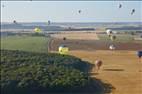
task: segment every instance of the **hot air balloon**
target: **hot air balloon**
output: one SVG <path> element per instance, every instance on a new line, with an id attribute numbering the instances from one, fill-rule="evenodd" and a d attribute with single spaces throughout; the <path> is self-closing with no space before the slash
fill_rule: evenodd
<path id="1" fill-rule="evenodd" d="M 15 20 L 12 22 L 15 24 L 17 24 L 17 21 Z"/>
<path id="2" fill-rule="evenodd" d="M 68 54 L 69 50 L 69 48 L 68 47 L 64 45 L 60 45 L 58 49 L 59 53 L 59 54 L 63 54 L 64 56 L 64 54 Z"/>
<path id="3" fill-rule="evenodd" d="M 116 49 L 114 45 L 113 44 L 109 46 L 110 51 L 111 50 L 115 50 Z"/>
<path id="4" fill-rule="evenodd" d="M 113 42 L 116 38 L 116 37 L 117 36 L 113 35 L 110 37 Z"/>
<path id="5" fill-rule="evenodd" d="M 122 4 L 119 4 L 119 8 L 123 7 L 122 6 Z"/>
<path id="6" fill-rule="evenodd" d="M 66 37 L 63 37 L 63 40 L 66 40 Z"/>
<path id="7" fill-rule="evenodd" d="M 137 51 L 137 55 L 140 59 L 142 56 L 142 51 Z"/>
<path id="8" fill-rule="evenodd" d="M 49 21 L 48 19 L 48 25 L 52 24 L 51 23 L 50 19 Z"/>
<path id="9" fill-rule="evenodd" d="M 107 30 L 106 31 L 107 35 L 110 37 L 113 32 L 111 32 L 113 31 L 109 29 Z"/>
<path id="10" fill-rule="evenodd" d="M 137 55 L 140 60 L 141 63 L 142 51 L 137 51 Z"/>
<path id="11" fill-rule="evenodd" d="M 81 13 L 81 10 L 79 10 L 78 13 Z"/>
<path id="12" fill-rule="evenodd" d="M 41 31 L 41 29 L 37 27 L 33 30 L 37 33 L 40 33 Z"/>
<path id="13" fill-rule="evenodd" d="M 102 66 L 103 62 L 100 60 L 96 60 L 95 62 L 95 66 L 97 73 L 99 71 L 101 66 Z"/>
<path id="14" fill-rule="evenodd" d="M 132 16 L 135 12 L 135 9 L 132 9 L 131 14 Z"/>

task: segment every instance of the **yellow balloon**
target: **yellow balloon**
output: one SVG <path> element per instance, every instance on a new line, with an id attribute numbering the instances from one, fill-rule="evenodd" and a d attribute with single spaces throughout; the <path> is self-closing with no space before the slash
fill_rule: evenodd
<path id="1" fill-rule="evenodd" d="M 40 28 L 35 28 L 34 31 L 38 33 L 42 31 L 41 30 Z"/>
<path id="2" fill-rule="evenodd" d="M 60 54 L 68 54 L 69 50 L 69 48 L 67 47 L 59 47 L 59 49 L 58 50 Z"/>

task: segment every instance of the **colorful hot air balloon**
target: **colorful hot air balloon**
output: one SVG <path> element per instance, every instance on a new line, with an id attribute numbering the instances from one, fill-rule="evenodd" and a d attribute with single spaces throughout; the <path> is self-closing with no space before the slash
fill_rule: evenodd
<path id="1" fill-rule="evenodd" d="M 37 33 L 40 33 L 41 31 L 41 29 L 37 27 L 33 30 Z"/>
<path id="2" fill-rule="evenodd" d="M 59 46 L 58 50 L 60 54 L 64 54 L 62 55 L 67 54 L 68 54 L 69 50 L 70 49 L 66 46 L 64 45 L 60 45 L 62 46 Z"/>
<path id="3" fill-rule="evenodd" d="M 137 51 L 137 55 L 139 59 L 139 62 L 141 62 L 142 52 L 142 51 Z"/>
<path id="4" fill-rule="evenodd" d="M 142 56 L 142 51 L 137 51 L 137 55 L 140 59 Z"/>

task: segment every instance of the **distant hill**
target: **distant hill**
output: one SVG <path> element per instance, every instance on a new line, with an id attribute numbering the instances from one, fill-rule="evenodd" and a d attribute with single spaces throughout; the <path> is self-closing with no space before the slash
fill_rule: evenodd
<path id="1" fill-rule="evenodd" d="M 86 30 L 87 31 L 92 30 L 96 30 L 93 28 L 72 28 L 68 27 L 56 26 L 50 25 L 52 26 L 46 25 L 40 24 L 42 25 L 38 24 L 34 24 L 30 25 L 26 24 L 22 25 L 24 24 L 1 24 L 1 29 L 4 30 L 5 29 L 6 30 L 10 29 L 8 30 L 12 29 L 10 30 L 18 30 L 16 29 L 23 30 L 21 29 L 26 30 L 27 29 L 28 30 L 32 30 L 37 27 L 41 28 L 43 31 L 79 31 Z"/>
<path id="2" fill-rule="evenodd" d="M 76 31 L 89 30 L 87 31 L 91 30 L 95 30 L 95 28 L 103 28 L 117 30 L 141 30 L 142 28 L 141 29 L 142 25 L 142 22 L 91 22 L 85 23 L 75 22 L 77 23 L 73 22 L 66 22 L 56 23 L 58 22 L 51 23 L 51 25 L 46 24 L 48 23 L 42 22 L 38 22 L 22 23 L 15 24 L 13 23 L 3 23 L 5 22 L 1 23 L 1 28 L 2 30 L 6 29 L 4 30 L 10 29 L 8 30 L 12 29 L 12 30 L 16 29 L 23 30 L 21 29 L 27 30 L 25 29 L 29 30 L 33 30 L 36 27 L 40 27 L 42 30 L 47 31 Z"/>
<path id="3" fill-rule="evenodd" d="M 1 29 L 33 29 L 37 27 L 38 27 L 45 31 L 58 31 L 56 30 L 60 31 L 64 30 L 64 28 L 59 26 L 39 26 L 41 25 L 37 26 L 39 25 L 31 26 L 26 25 L 28 26 L 20 24 L 2 24 L 1 27 Z"/>

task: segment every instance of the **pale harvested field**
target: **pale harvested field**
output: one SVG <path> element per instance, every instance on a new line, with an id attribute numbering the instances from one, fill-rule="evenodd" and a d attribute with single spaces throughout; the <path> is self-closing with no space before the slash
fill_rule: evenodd
<path id="1" fill-rule="evenodd" d="M 77 32 L 73 31 L 75 32 L 67 32 L 56 34 L 51 34 L 51 36 L 55 38 L 62 39 L 65 37 L 67 38 L 65 39 L 75 39 L 84 40 L 88 39 L 89 40 L 99 40 L 99 39 L 96 34 L 95 32 Z"/>
<path id="2" fill-rule="evenodd" d="M 109 83 L 116 89 L 112 89 L 112 93 L 110 94 L 142 94 L 142 72 L 139 71 L 142 71 L 142 62 L 140 63 L 139 64 L 139 60 L 136 56 L 136 52 L 134 51 L 117 51 L 113 52 L 109 51 L 81 51 L 77 50 L 79 51 L 70 51 L 69 55 L 70 54 L 83 59 L 84 60 L 86 60 L 92 63 L 97 59 L 101 59 L 103 61 L 103 65 L 98 75 L 92 74 L 95 73 L 95 70 L 92 70 L 92 72 L 91 77 L 95 77 L 98 78 L 107 83 Z"/>

